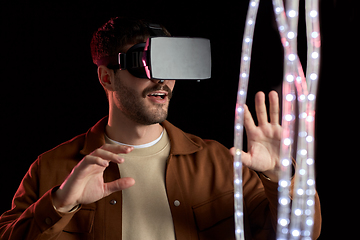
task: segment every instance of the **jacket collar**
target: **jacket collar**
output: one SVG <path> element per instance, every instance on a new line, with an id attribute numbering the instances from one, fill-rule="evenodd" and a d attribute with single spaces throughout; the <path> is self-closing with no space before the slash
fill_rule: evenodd
<path id="1" fill-rule="evenodd" d="M 196 152 L 202 149 L 201 145 L 195 142 L 199 138 L 185 133 L 184 132 L 167 121 L 160 124 L 165 128 L 168 134 L 170 139 L 171 147 L 170 154 L 175 155 L 182 155 L 191 154 Z M 106 126 L 108 121 L 108 117 L 106 116 L 99 121 L 91 128 L 86 132 L 84 146 L 80 153 L 84 155 L 88 155 L 95 150 L 105 144 L 105 139 L 104 135 Z"/>

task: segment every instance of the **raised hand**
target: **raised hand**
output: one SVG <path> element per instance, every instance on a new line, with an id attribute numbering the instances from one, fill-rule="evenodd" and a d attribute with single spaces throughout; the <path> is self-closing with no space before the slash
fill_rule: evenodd
<path id="1" fill-rule="evenodd" d="M 258 92 L 255 97 L 255 104 L 256 114 L 258 121 L 258 126 L 256 126 L 250 112 L 246 105 L 244 108 L 244 125 L 246 130 L 248 143 L 248 152 L 242 152 L 242 161 L 244 165 L 256 171 L 261 172 L 267 176 L 273 181 L 277 181 L 276 167 L 278 166 L 282 128 L 279 123 L 279 101 L 278 94 L 274 91 L 269 92 L 270 112 L 270 123 L 268 119 L 265 102 L 265 94 L 262 92 Z M 234 155 L 235 151 L 233 147 L 230 152 Z"/>
<path id="2" fill-rule="evenodd" d="M 121 178 L 109 183 L 104 183 L 103 174 L 104 170 L 109 166 L 109 162 L 121 163 L 125 160 L 118 155 L 120 153 L 129 153 L 133 149 L 130 147 L 111 144 L 105 144 L 105 145 L 86 156 L 75 166 L 71 173 L 56 192 L 53 193 L 53 203 L 57 210 L 61 212 L 68 212 L 74 207 L 80 204 L 88 204 L 99 200 L 109 195 L 114 192 L 122 190 L 132 186 L 135 182 L 133 178 Z"/>

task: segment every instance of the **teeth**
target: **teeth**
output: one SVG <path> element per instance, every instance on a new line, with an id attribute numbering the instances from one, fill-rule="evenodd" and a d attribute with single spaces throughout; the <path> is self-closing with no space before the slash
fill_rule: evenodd
<path id="1" fill-rule="evenodd" d="M 153 93 L 149 95 L 156 96 L 165 96 L 165 93 Z"/>

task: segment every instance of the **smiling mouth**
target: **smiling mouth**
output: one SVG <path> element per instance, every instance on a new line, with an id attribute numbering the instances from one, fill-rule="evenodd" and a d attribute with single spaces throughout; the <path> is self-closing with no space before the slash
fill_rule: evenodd
<path id="1" fill-rule="evenodd" d="M 168 94 L 164 92 L 153 92 L 155 93 L 151 93 L 146 96 L 159 99 L 164 99 L 166 98 Z"/>

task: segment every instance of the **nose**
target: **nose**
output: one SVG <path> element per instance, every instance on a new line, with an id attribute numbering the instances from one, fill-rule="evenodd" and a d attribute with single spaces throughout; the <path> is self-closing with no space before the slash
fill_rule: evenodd
<path id="1" fill-rule="evenodd" d="M 157 83 L 163 84 L 165 81 L 165 80 L 151 79 L 152 82 Z"/>

